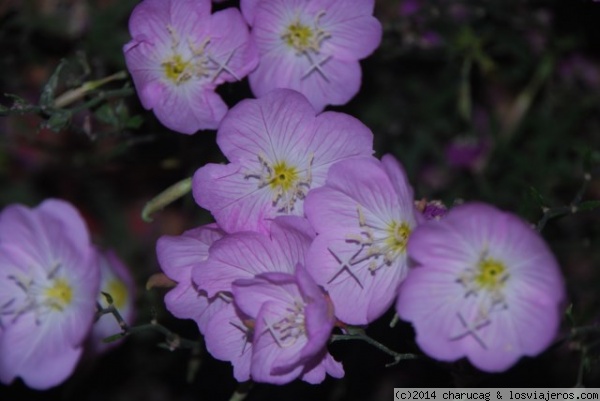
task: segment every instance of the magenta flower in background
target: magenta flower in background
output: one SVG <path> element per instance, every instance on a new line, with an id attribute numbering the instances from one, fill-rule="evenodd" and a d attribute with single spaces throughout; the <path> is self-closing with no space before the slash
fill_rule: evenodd
<path id="1" fill-rule="evenodd" d="M 247 20 L 252 26 L 252 36 L 258 49 L 260 60 L 258 67 L 250 74 L 249 79 L 253 93 L 259 97 L 276 88 L 288 88 L 298 91 L 306 96 L 315 109 L 320 111 L 327 105 L 343 105 L 356 95 L 361 85 L 361 70 L 359 60 L 367 57 L 377 48 L 381 40 L 382 28 L 378 20 L 373 17 L 374 0 L 247 0 L 241 2 L 241 7 Z"/>
<path id="2" fill-rule="evenodd" d="M 21 377 L 28 386 L 37 389 L 46 389 L 60 384 L 71 375 L 82 353 L 82 345 L 91 327 L 95 314 L 95 303 L 99 288 L 99 268 L 95 249 L 91 245 L 88 231 L 82 217 L 69 203 L 59 200 L 47 200 L 34 210 L 20 205 L 12 205 L 5 208 L 0 215 L 0 327 L 0 383 L 9 384 L 17 377 Z"/>
<path id="3" fill-rule="evenodd" d="M 565 289 L 559 266 L 545 242 L 530 225 L 513 215 L 484 204 L 471 203 L 455 207 L 441 221 L 431 220 L 418 227 L 413 233 L 408 244 L 408 255 L 417 265 L 408 275 L 400 290 L 397 306 L 399 316 L 413 324 L 416 331 L 416 341 L 424 352 L 434 358 L 445 361 L 453 361 L 466 356 L 473 365 L 484 371 L 497 372 L 507 370 L 522 356 L 535 356 L 548 347 L 556 336 L 561 317 L 561 304 L 565 298 Z"/>
<path id="4" fill-rule="evenodd" d="M 305 270 L 303 266 L 299 264 L 294 275 L 286 273 L 262 273 L 251 279 L 242 279 L 234 281 L 233 290 L 235 301 L 244 312 L 255 319 L 251 374 L 253 381 L 277 384 L 285 384 L 299 377 L 308 382 L 314 384 L 322 382 L 327 374 L 337 378 L 343 377 L 344 373 L 342 365 L 333 359 L 326 348 L 335 320 L 332 303 Z"/>
<path id="5" fill-rule="evenodd" d="M 294 91 L 278 89 L 260 98 L 243 100 L 231 110 L 223 120 L 217 135 L 217 143 L 231 164 L 207 164 L 196 171 L 193 180 L 193 194 L 197 203 L 211 212 L 220 226 L 227 232 L 250 230 L 268 233 L 271 220 L 277 216 L 289 214 L 302 216 L 304 197 L 311 189 L 323 185 L 330 165 L 338 161 L 359 156 L 368 156 L 372 154 L 373 135 L 369 129 L 356 119 L 346 114 L 334 112 L 324 112 L 315 117 L 316 113 L 305 97 Z"/>
<path id="6" fill-rule="evenodd" d="M 413 199 L 413 191 L 401 166 L 391 155 L 385 155 L 381 162 L 372 157 L 339 162 L 330 168 L 326 185 L 310 192 L 307 198 L 305 207 L 306 215 L 318 234 L 308 252 L 306 266 L 315 281 L 327 291 L 335 307 L 336 316 L 345 323 L 363 325 L 371 322 L 383 314 L 394 302 L 401 282 L 407 274 L 406 243 L 418 221 Z"/>
<path id="7" fill-rule="evenodd" d="M 124 46 L 125 59 L 143 106 L 147 109 L 152 109 L 159 120 L 168 128 L 186 134 L 192 134 L 201 129 L 216 129 L 228 108 L 219 95 L 214 92 L 220 83 L 239 80 L 249 73 L 257 64 L 257 52 L 250 39 L 248 29 L 239 11 L 231 8 L 211 14 L 211 0 L 144 0 L 134 9 L 129 22 L 129 29 L 133 39 Z"/>
<path id="8" fill-rule="evenodd" d="M 135 317 L 135 282 L 129 270 L 113 250 L 98 254 L 100 270 L 100 293 L 97 299 L 98 302 L 104 309 L 110 305 L 102 292 L 106 293 L 110 295 L 114 306 L 119 312 L 127 324 L 132 325 Z M 114 316 L 110 314 L 103 315 L 94 323 L 91 338 L 91 348 L 97 352 L 101 352 L 110 348 L 119 343 L 119 341 L 104 344 L 103 339 L 121 332 L 122 330 Z"/>

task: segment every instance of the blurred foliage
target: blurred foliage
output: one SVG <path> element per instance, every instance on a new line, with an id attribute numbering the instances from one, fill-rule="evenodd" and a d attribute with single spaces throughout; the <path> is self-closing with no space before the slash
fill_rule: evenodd
<path id="1" fill-rule="evenodd" d="M 275 399 L 390 400 L 393 387 L 450 386 L 571 387 L 580 381 L 589 387 L 600 387 L 596 330 L 574 337 L 568 335 L 572 327 L 600 324 L 600 214 L 597 209 L 600 192 L 600 3 L 584 0 L 478 0 L 377 0 L 376 13 L 385 28 L 381 47 L 363 63 L 363 87 L 358 96 L 339 110 L 356 116 L 374 131 L 377 154 L 393 153 L 403 162 L 419 198 L 440 199 L 449 205 L 465 200 L 481 200 L 518 213 L 535 225 L 548 208 L 567 208 L 546 223 L 543 233 L 559 259 L 568 282 L 571 306 L 561 341 L 537 359 L 525 359 L 507 373 L 491 375 L 475 371 L 466 363 L 443 364 L 427 360 L 407 361 L 386 369 L 389 357 L 365 343 L 333 343 L 332 354 L 344 362 L 347 378 L 314 387 L 301 382 L 282 387 L 256 385 L 247 400 Z M 120 73 L 125 69 L 121 47 L 129 40 L 127 20 L 136 0 L 4 0 L 0 5 L 0 104 L 0 206 L 18 202 L 33 205 L 50 196 L 71 200 L 83 213 L 99 245 L 115 249 L 129 264 L 141 289 L 150 275 L 159 270 L 153 249 L 159 235 L 175 235 L 211 219 L 188 195 L 155 215 L 152 224 L 141 221 L 142 207 L 160 191 L 187 177 L 205 163 L 223 161 L 212 131 L 187 136 L 167 131 L 140 105 L 130 81 Z M 124 345 L 102 358 L 84 360 L 76 375 L 67 383 L 43 394 L 27 390 L 21 383 L 0 390 L 18 399 L 155 400 L 227 399 L 235 387 L 230 367 L 203 354 L 198 376 L 191 384 L 185 381 L 190 354 L 184 351 L 168 352 L 156 347 L 161 338 L 151 333 L 130 337 Z M 191 339 L 199 336 L 193 323 L 175 320 L 164 310 L 162 291 L 140 291 L 138 321 L 147 323 L 155 313 L 162 325 Z M 390 330 L 391 313 L 367 329 L 369 334 L 398 352 L 417 352 L 411 328 L 403 323 Z M 245 81 L 220 87 L 219 92 L 230 106 L 251 94 Z M 580 191 L 577 214 L 567 213 Z M 587 172 L 591 178 L 580 192 Z M 233 0 L 218 6 L 238 5 Z"/>

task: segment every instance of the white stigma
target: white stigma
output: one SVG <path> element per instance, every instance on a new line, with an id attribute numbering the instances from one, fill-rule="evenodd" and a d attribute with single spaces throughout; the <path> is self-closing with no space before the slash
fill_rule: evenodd
<path id="1" fill-rule="evenodd" d="M 305 304 L 300 300 L 296 300 L 293 306 L 286 308 L 288 314 L 278 321 L 274 323 L 266 320 L 264 321 L 267 327 L 266 331 L 269 331 L 275 341 L 280 348 L 287 348 L 294 345 L 300 337 L 306 337 L 305 319 L 304 310 Z"/>

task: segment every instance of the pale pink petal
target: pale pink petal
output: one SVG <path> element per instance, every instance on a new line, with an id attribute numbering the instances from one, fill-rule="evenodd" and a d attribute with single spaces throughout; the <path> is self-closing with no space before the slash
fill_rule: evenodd
<path id="1" fill-rule="evenodd" d="M 239 279 L 234 282 L 232 286 L 235 303 L 239 307 L 241 311 L 252 318 L 257 318 L 263 305 L 264 304 L 271 301 L 276 302 L 280 305 L 294 304 L 295 298 L 301 298 L 297 287 L 295 277 L 288 273 L 267 272 L 269 273 L 263 273 L 251 279 Z M 285 314 L 285 308 L 282 308 L 283 314 Z"/>
<path id="2" fill-rule="evenodd" d="M 210 45 L 208 49 L 214 63 L 219 64 L 220 73 L 216 80 L 217 84 L 226 81 L 232 82 L 243 78 L 257 66 L 258 62 L 258 53 L 253 41 L 250 40 L 250 34 L 246 25 L 239 11 L 233 8 L 229 8 L 213 14 L 210 21 Z"/>
<path id="3" fill-rule="evenodd" d="M 234 232 L 245 230 L 268 232 L 268 226 L 264 219 L 274 217 L 274 209 L 271 205 L 272 201 L 272 194 L 268 187 L 258 188 L 256 180 L 246 179 L 244 169 L 234 163 L 226 165 L 207 164 L 196 171 L 193 178 L 193 194 L 198 205 L 210 211 L 222 229 L 228 232 Z"/>
<path id="4" fill-rule="evenodd" d="M 275 366 L 277 360 L 290 360 L 297 357 L 306 342 L 306 337 L 300 337 L 291 346 L 281 347 L 270 332 L 270 326 L 280 320 L 283 316 L 281 306 L 275 302 L 266 302 L 262 307 L 256 320 L 255 333 L 253 343 L 254 348 L 252 357 L 251 374 L 254 381 L 259 382 L 266 382 L 274 384 L 283 384 L 288 383 L 298 377 L 302 372 L 303 366 L 299 365 L 289 372 L 282 374 L 272 374 L 272 367 Z"/>
<path id="5" fill-rule="evenodd" d="M 223 120 L 217 135 L 217 142 L 224 155 L 232 162 L 247 160 L 258 162 L 257 157 L 262 154 L 269 160 L 278 160 L 292 154 L 305 150 L 312 135 L 312 122 L 316 113 L 304 97 L 297 93 L 287 90 L 278 90 L 269 93 L 257 100 L 244 100 L 234 107 Z"/>
<path id="6" fill-rule="evenodd" d="M 208 23 L 212 6 L 210 1 L 202 0 L 166 0 L 169 4 L 169 10 L 171 27 L 180 38 L 190 37 L 196 39 L 203 38 L 208 32 Z"/>
<path id="7" fill-rule="evenodd" d="M 74 348 L 65 343 L 62 337 L 61 330 L 50 322 L 37 327 L 33 313 L 27 313 L 19 317 L 19 319 L 5 329 L 0 339 L 0 381 L 6 384 L 10 383 L 18 376 L 22 378 L 28 386 L 37 389 L 47 389 L 61 383 L 71 375 L 81 355 L 81 347 Z"/>
<path id="8" fill-rule="evenodd" d="M 319 235 L 313 242 L 308 252 L 306 265 L 309 272 L 316 282 L 327 291 L 333 303 L 336 317 L 345 323 L 362 325 L 370 322 L 385 312 L 392 304 L 397 295 L 398 288 L 406 273 L 406 268 L 402 259 L 395 261 L 389 266 L 384 264 L 375 271 L 369 269 L 370 263 L 375 261 L 369 258 L 363 257 L 359 254 L 360 247 L 354 242 L 350 242 L 345 239 L 351 232 L 342 229 L 338 230 L 334 229 Z M 384 263 L 379 259 L 378 264 Z M 352 298 L 352 302 L 347 301 Z"/>
<path id="9" fill-rule="evenodd" d="M 205 260 L 208 256 L 208 251 L 213 242 L 221 238 L 224 234 L 222 230 L 215 224 L 209 224 L 185 232 L 179 236 L 162 236 L 157 242 L 157 257 L 162 270 L 172 279 L 179 282 L 180 281 L 190 280 L 191 274 L 191 269 L 194 264 Z"/>
<path id="10" fill-rule="evenodd" d="M 314 184 L 313 187 L 324 184 L 330 166 L 339 161 L 352 157 L 367 156 L 371 156 L 373 152 L 373 135 L 370 129 L 354 117 L 346 114 L 335 112 L 324 112 L 317 117 L 314 135 L 311 142 L 310 148 L 314 150 L 313 175 Z"/>
<path id="11" fill-rule="evenodd" d="M 323 42 L 321 50 L 324 54 L 334 54 L 336 59 L 345 60 L 360 60 L 368 56 L 375 51 L 381 42 L 383 31 L 381 24 L 376 18 L 370 15 L 363 15 L 344 20 L 335 20 L 341 16 L 333 16 L 331 11 L 325 14 L 321 20 L 323 29 L 330 33 L 331 37 Z M 353 6 L 344 5 L 344 9 L 351 9 Z"/>
<path id="12" fill-rule="evenodd" d="M 249 331 L 244 325 L 232 302 L 228 304 L 212 316 L 203 330 L 204 338 L 207 349 L 214 358 L 225 361 L 230 361 L 233 366 L 235 379 L 239 382 L 243 382 L 250 379 L 250 367 L 252 352 L 252 344 Z"/>
<path id="13" fill-rule="evenodd" d="M 240 8 L 243 15 L 246 21 L 249 25 L 252 25 L 256 11 L 256 10 L 258 3 L 262 0 L 241 0 L 240 3 Z"/>
<path id="14" fill-rule="evenodd" d="M 266 235 L 253 232 L 239 232 L 227 236 L 215 243 L 210 250 L 210 255 L 207 260 L 196 265 L 192 273 L 193 279 L 200 289 L 205 290 L 210 298 L 220 291 L 231 291 L 231 283 L 238 279 L 249 279 L 260 273 L 273 272 L 292 273 L 295 265 L 289 266 L 285 264 L 284 250 L 277 249 Z"/>

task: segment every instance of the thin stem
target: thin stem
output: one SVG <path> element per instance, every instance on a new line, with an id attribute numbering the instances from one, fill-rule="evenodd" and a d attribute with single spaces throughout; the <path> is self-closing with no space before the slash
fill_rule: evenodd
<path id="1" fill-rule="evenodd" d="M 54 100 L 52 106 L 59 109 L 69 105 L 77 101 L 85 96 L 92 91 L 110 82 L 118 80 L 126 79 L 128 75 L 124 70 L 98 80 L 86 82 L 78 88 L 72 89 L 64 93 Z"/>
<path id="2" fill-rule="evenodd" d="M 144 207 L 141 214 L 142 219 L 146 222 L 152 222 L 151 215 L 162 209 L 171 203 L 189 193 L 192 187 L 192 178 L 190 177 L 177 182 L 163 191 L 147 203 Z"/>
<path id="3" fill-rule="evenodd" d="M 581 203 L 583 196 L 587 190 L 589 183 L 591 180 L 591 174 L 587 172 L 584 174 L 583 181 L 575 196 L 571 202 L 568 206 L 564 206 L 549 208 L 546 207 L 542 208 L 543 214 L 541 218 L 538 222 L 536 226 L 536 231 L 541 232 L 549 220 L 553 218 L 569 214 L 574 214 L 578 212 L 578 207 Z"/>
<path id="4" fill-rule="evenodd" d="M 179 335 L 171 331 L 157 322 L 156 319 L 152 319 L 151 323 L 137 326 L 129 326 L 112 302 L 112 297 L 108 294 L 103 292 L 109 306 L 104 309 L 98 302 L 97 305 L 96 320 L 106 314 L 112 314 L 121 328 L 122 332 L 108 337 L 103 340 L 106 342 L 112 342 L 130 335 L 133 334 L 146 331 L 156 331 L 164 335 L 166 343 L 166 348 L 172 351 L 176 349 L 185 348 L 195 350 L 201 346 L 200 342 L 183 338 Z"/>
<path id="5" fill-rule="evenodd" d="M 243 401 L 248 395 L 253 386 L 253 382 L 251 381 L 248 381 L 240 383 L 239 382 L 238 386 L 230 398 L 229 401 Z"/>
<path id="6" fill-rule="evenodd" d="M 330 342 L 353 340 L 362 340 L 377 348 L 383 352 L 393 357 L 394 358 L 394 362 L 387 364 L 386 367 L 392 366 L 398 363 L 403 360 L 416 359 L 419 357 L 418 355 L 406 353 L 399 353 L 389 348 L 383 344 L 370 337 L 361 329 L 353 328 L 351 333 L 347 334 L 335 334 L 331 336 Z"/>

